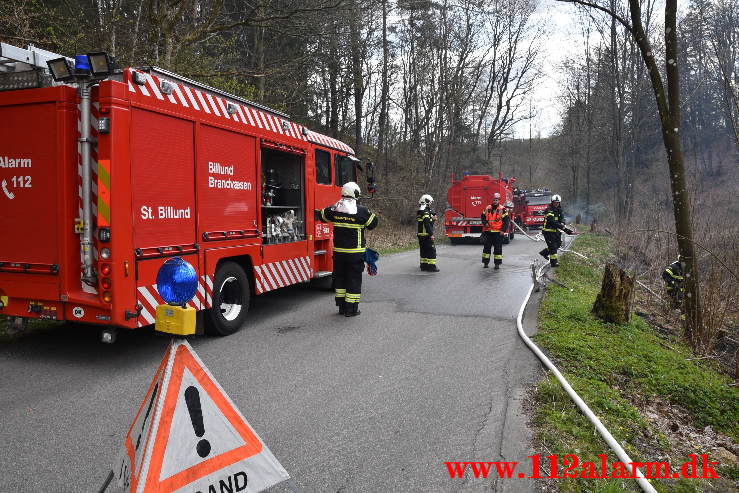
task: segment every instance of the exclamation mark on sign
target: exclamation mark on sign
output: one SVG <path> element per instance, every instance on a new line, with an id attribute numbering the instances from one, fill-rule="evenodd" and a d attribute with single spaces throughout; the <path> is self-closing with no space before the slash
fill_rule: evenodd
<path id="1" fill-rule="evenodd" d="M 198 389 L 193 386 L 189 386 L 185 391 L 185 400 L 194 430 L 197 437 L 202 437 L 205 432 L 202 412 Z M 201 439 L 196 446 L 196 451 L 201 458 L 207 457 L 211 449 L 210 443 L 206 439 Z"/>

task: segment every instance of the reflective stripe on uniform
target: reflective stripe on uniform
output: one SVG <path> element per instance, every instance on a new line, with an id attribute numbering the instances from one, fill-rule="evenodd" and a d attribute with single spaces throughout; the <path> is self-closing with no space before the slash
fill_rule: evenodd
<path id="1" fill-rule="evenodd" d="M 483 253 L 482 256 L 483 259 L 489 259 L 491 255 L 486 253 Z"/>
<path id="2" fill-rule="evenodd" d="M 368 226 L 373 220 L 376 217 L 374 213 L 371 213 L 367 221 L 364 225 L 364 226 Z"/>
<path id="3" fill-rule="evenodd" d="M 666 271 L 672 278 L 677 280 L 681 280 L 685 279 L 681 276 L 674 274 L 670 268 L 667 268 Z"/>
<path id="4" fill-rule="evenodd" d="M 356 303 L 360 302 L 361 294 L 346 293 L 346 297 L 345 301 L 348 303 Z"/>
<path id="5" fill-rule="evenodd" d="M 352 249 L 344 248 L 340 248 L 334 247 L 333 251 L 341 253 L 364 253 L 366 250 L 366 248 L 350 248 Z"/>
<path id="6" fill-rule="evenodd" d="M 502 260 L 503 256 L 502 254 L 498 255 L 497 253 L 495 256 L 494 254 L 494 259 L 498 260 Z"/>
<path id="7" fill-rule="evenodd" d="M 557 255 L 555 252 L 554 254 L 550 254 L 549 257 L 551 259 L 557 259 Z"/>
<path id="8" fill-rule="evenodd" d="M 363 225 L 355 224 L 343 223 L 335 222 L 334 225 L 336 227 L 346 228 L 357 229 L 361 229 L 365 227 Z"/>
<path id="9" fill-rule="evenodd" d="M 335 297 L 340 298 L 345 297 L 346 294 L 346 290 L 344 289 L 335 288 Z"/>

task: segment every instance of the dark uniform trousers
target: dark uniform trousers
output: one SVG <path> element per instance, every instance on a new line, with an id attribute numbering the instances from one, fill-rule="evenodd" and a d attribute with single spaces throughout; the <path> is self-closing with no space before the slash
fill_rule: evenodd
<path id="1" fill-rule="evenodd" d="M 418 237 L 420 254 L 420 261 L 422 269 L 424 265 L 436 265 L 436 250 L 434 242 L 429 235 L 423 236 L 419 235 Z"/>
<path id="2" fill-rule="evenodd" d="M 362 276 L 364 268 L 364 256 L 360 253 L 346 253 L 334 252 L 333 258 L 334 264 L 334 268 L 333 272 L 334 278 L 335 299 L 337 306 L 341 307 L 346 303 L 358 304 L 360 300 L 361 294 Z"/>
<path id="3" fill-rule="evenodd" d="M 561 246 L 562 242 L 561 237 L 561 233 L 558 231 L 553 232 L 547 231 L 542 231 L 547 247 L 538 253 L 543 256 L 548 258 L 553 266 L 558 264 L 558 260 L 557 251 Z"/>
<path id="4" fill-rule="evenodd" d="M 482 258 L 482 262 L 484 265 L 488 265 L 491 257 L 491 248 L 492 248 L 494 260 L 494 264 L 498 265 L 502 264 L 502 247 L 504 239 L 502 232 L 495 232 L 487 231 L 483 233 L 483 240 L 484 244 Z"/>

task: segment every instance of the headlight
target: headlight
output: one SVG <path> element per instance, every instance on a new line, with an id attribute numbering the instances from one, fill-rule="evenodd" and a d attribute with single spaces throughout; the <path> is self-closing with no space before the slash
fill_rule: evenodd
<path id="1" fill-rule="evenodd" d="M 107 260 L 111 257 L 111 253 L 110 249 L 106 248 L 102 248 L 100 251 L 100 257 L 105 260 Z"/>

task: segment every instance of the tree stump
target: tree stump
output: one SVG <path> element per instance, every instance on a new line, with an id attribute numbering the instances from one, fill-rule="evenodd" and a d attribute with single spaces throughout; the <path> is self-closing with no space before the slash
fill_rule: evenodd
<path id="1" fill-rule="evenodd" d="M 630 318 L 631 303 L 633 294 L 634 280 L 621 269 L 615 265 L 610 263 L 606 265 L 604 273 L 601 290 L 597 297 L 592 309 L 592 313 L 599 318 L 607 322 L 619 324 L 623 324 L 628 322 Z"/>
<path id="2" fill-rule="evenodd" d="M 575 223 L 579 225 L 580 223 L 581 225 L 581 216 L 579 213 L 576 217 L 576 219 Z"/>
<path id="3" fill-rule="evenodd" d="M 590 230 L 590 232 L 594 232 L 593 233 L 597 232 L 597 223 L 594 219 L 591 223 Z"/>

